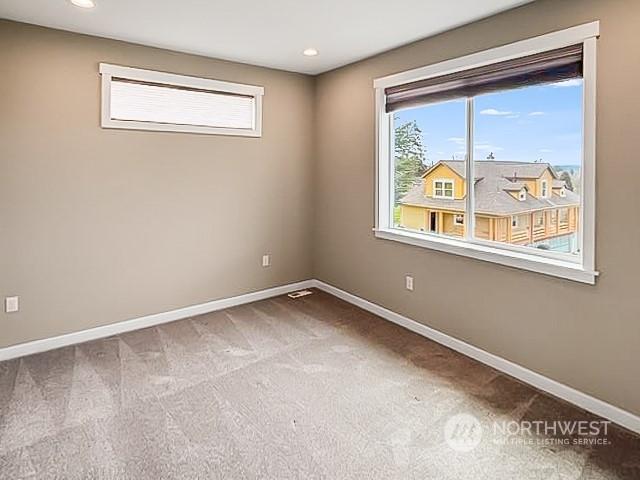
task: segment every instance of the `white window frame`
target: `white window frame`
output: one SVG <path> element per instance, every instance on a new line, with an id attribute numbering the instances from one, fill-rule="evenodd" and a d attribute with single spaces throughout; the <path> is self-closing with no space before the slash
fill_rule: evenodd
<path id="1" fill-rule="evenodd" d="M 101 127 L 106 128 L 203 134 L 257 137 L 262 137 L 262 100 L 264 93 L 264 88 L 260 86 L 241 84 L 203 78 L 101 63 L 99 67 L 101 78 Z M 158 123 L 143 121 L 131 121 L 119 120 L 111 118 L 111 85 L 113 77 L 132 80 L 208 90 L 215 92 L 232 94 L 247 95 L 254 97 L 253 127 L 249 129 L 243 128 L 229 128 L 189 125 Z"/>
<path id="2" fill-rule="evenodd" d="M 464 224 L 464 214 L 454 214 L 454 225 L 461 226 L 465 225 Z M 459 217 L 462 220 L 458 221 Z"/>
<path id="3" fill-rule="evenodd" d="M 433 179 L 433 198 L 444 199 L 455 199 L 455 181 L 448 179 Z M 438 190 L 442 190 L 442 195 L 436 195 L 436 183 L 438 182 L 442 183 L 442 188 Z M 451 196 L 444 195 L 447 190 L 451 190 Z M 451 185 L 451 188 L 448 188 L 444 185 Z"/>
<path id="4" fill-rule="evenodd" d="M 519 216 L 515 215 L 512 215 L 511 218 L 511 228 L 519 228 Z"/>
<path id="5" fill-rule="evenodd" d="M 374 80 L 376 111 L 376 163 L 375 220 L 374 233 L 377 238 L 413 245 L 590 284 L 594 284 L 598 273 L 595 268 L 595 231 L 596 105 L 596 46 L 600 23 L 596 21 L 506 45 L 485 51 L 380 78 Z M 583 156 L 581 182 L 580 224 L 582 228 L 579 235 L 580 255 L 574 255 L 509 244 L 499 244 L 473 237 L 475 217 L 470 214 L 474 191 L 473 182 L 466 182 L 467 215 L 468 219 L 464 240 L 434 234 L 410 232 L 393 227 L 393 198 L 394 172 L 391 154 L 393 150 L 393 115 L 385 112 L 385 88 L 465 70 L 568 46 L 583 43 Z M 467 138 L 467 178 L 474 178 L 473 146 L 473 138 Z M 467 101 L 467 118 L 473 118 L 473 101 Z M 472 126 L 468 130 L 467 137 L 473 137 Z"/>

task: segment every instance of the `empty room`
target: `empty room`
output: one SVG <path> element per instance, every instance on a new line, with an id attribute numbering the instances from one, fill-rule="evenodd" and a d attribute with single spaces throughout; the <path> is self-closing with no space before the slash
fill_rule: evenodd
<path id="1" fill-rule="evenodd" d="M 640 234 L 637 157 L 640 0 L 357 0 L 337 1 L 1 0 L 0 15 L 0 479 L 303 479 L 586 480 L 640 479 L 640 301 L 633 273 L 640 270 Z"/>

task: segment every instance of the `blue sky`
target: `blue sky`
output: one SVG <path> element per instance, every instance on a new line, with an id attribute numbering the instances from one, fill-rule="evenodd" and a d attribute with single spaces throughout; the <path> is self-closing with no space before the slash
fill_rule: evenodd
<path id="1" fill-rule="evenodd" d="M 536 86 L 483 95 L 475 97 L 475 120 L 474 127 L 475 159 L 484 159 L 493 151 L 496 160 L 532 162 L 541 159 L 554 165 L 581 165 L 582 110 L 582 79 L 576 79 L 549 85 Z M 427 158 L 429 163 L 444 159 L 464 158 L 465 144 L 465 101 L 457 100 L 396 112 L 396 123 L 416 119 L 423 133 L 423 140 L 427 150 Z"/>

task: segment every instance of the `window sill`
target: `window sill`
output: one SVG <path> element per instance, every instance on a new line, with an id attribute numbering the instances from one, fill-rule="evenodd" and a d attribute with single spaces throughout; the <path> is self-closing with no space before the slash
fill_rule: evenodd
<path id="1" fill-rule="evenodd" d="M 185 133 L 234 136 L 249 137 L 262 137 L 261 131 L 257 129 L 252 129 L 230 128 L 174 124 L 142 121 L 118 120 L 103 118 L 101 124 L 102 128 L 109 129 L 116 129 L 146 131 L 155 131 L 179 133 Z"/>
<path id="2" fill-rule="evenodd" d="M 575 263 L 542 257 L 535 255 L 516 252 L 488 246 L 470 243 L 452 238 L 446 238 L 421 234 L 393 229 L 373 229 L 376 238 L 395 241 L 424 248 L 463 256 L 548 275 L 593 285 L 599 272 L 584 269 L 582 265 Z"/>

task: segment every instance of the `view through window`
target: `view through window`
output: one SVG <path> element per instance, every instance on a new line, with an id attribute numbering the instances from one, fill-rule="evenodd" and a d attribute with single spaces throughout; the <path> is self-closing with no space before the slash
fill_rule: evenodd
<path id="1" fill-rule="evenodd" d="M 394 222 L 396 226 L 419 231 L 439 234 L 461 236 L 464 230 L 465 197 L 464 180 L 466 167 L 464 161 L 457 161 L 453 167 L 437 162 L 440 160 L 464 158 L 466 147 L 466 100 L 459 99 L 396 112 L 394 116 L 395 186 Z M 455 214 L 462 214 L 462 222 L 456 223 Z"/>
<path id="2" fill-rule="evenodd" d="M 579 78 L 495 91 L 472 97 L 472 109 L 468 110 L 466 97 L 393 111 L 392 135 L 394 140 L 394 190 L 393 227 L 419 232 L 455 237 L 471 237 L 476 240 L 527 247 L 538 250 L 576 255 L 580 252 L 580 224 L 582 157 L 582 99 L 583 81 Z M 473 156 L 474 229 L 468 232 L 466 156 L 468 151 L 466 142 L 469 124 L 473 127 Z M 467 111 L 473 111 L 472 118 L 467 118 Z"/>

